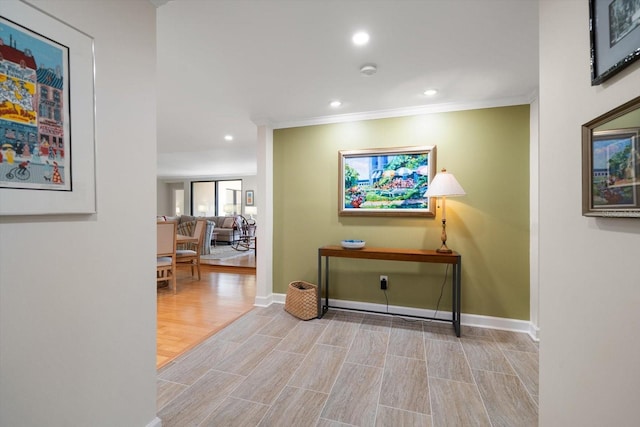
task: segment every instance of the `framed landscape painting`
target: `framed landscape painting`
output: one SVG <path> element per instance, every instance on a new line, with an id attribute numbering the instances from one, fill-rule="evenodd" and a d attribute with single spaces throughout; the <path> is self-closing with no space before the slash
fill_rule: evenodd
<path id="1" fill-rule="evenodd" d="M 60 214 L 65 213 L 95 213 L 94 79 L 93 38 L 30 5 L 17 1 L 6 1 L 0 4 L 0 200 L 0 215 Z"/>
<path id="2" fill-rule="evenodd" d="M 408 147 L 339 151 L 339 216 L 434 216 L 435 210 L 428 197 L 424 196 L 430 182 L 435 175 L 436 167 L 436 146 Z"/>

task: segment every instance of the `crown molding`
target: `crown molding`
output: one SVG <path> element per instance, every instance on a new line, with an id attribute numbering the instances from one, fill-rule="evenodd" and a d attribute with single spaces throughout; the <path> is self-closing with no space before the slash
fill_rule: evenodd
<path id="1" fill-rule="evenodd" d="M 250 120 L 257 126 L 263 126 L 274 129 L 274 124 L 270 119 L 266 118 L 258 118 Z"/>
<path id="2" fill-rule="evenodd" d="M 539 90 L 537 89 L 534 90 L 525 98 L 529 101 L 526 103 L 531 104 L 539 99 Z"/>
<path id="3" fill-rule="evenodd" d="M 160 7 L 164 5 L 170 1 L 173 1 L 171 0 L 149 0 L 156 8 Z"/>
<path id="4" fill-rule="evenodd" d="M 524 96 L 511 97 L 485 101 L 458 103 L 447 103 L 401 108 L 358 113 L 317 117 L 308 119 L 277 122 L 272 122 L 273 129 L 279 129 L 348 122 L 410 116 L 438 113 L 510 106 L 518 105 L 529 104 L 537 97 L 537 91 Z"/>

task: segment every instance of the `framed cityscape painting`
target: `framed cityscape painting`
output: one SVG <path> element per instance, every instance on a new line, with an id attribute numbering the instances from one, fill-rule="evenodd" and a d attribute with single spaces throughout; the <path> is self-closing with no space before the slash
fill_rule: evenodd
<path id="1" fill-rule="evenodd" d="M 585 124 L 582 128 L 582 181 L 583 197 L 582 214 L 586 216 L 640 218 L 640 96 Z"/>
<path id="2" fill-rule="evenodd" d="M 592 166 L 589 174 L 591 178 L 590 187 L 591 193 L 589 210 L 593 212 L 602 211 L 606 212 L 637 211 L 639 207 L 640 171 L 640 145 L 639 140 L 640 128 L 594 131 L 590 148 L 591 150 Z"/>
<path id="3" fill-rule="evenodd" d="M 434 216 L 435 210 L 428 197 L 424 196 L 431 179 L 435 176 L 436 166 L 436 146 L 409 147 L 339 151 L 339 216 Z"/>
<path id="4" fill-rule="evenodd" d="M 92 38 L 34 7 L 18 1 L 7 1 L 0 5 L 0 197 L 0 215 L 15 215 L 73 213 L 94 213 L 95 208 L 94 79 L 93 42 Z"/>

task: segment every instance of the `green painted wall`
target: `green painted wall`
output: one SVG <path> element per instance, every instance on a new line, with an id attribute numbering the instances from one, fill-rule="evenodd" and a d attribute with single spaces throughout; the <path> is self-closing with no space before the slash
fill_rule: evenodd
<path id="1" fill-rule="evenodd" d="M 462 255 L 462 309 L 464 313 L 529 320 L 529 105 L 517 106 L 284 129 L 274 131 L 274 262 L 273 267 L 274 293 L 286 294 L 288 283 L 297 279 L 317 283 L 317 248 L 329 244 L 338 244 L 343 239 L 364 239 L 368 246 L 434 249 L 439 247 L 441 226 L 439 208 L 436 218 L 370 217 L 338 217 L 338 150 L 428 145 L 437 145 L 437 171 L 444 167 L 454 175 L 466 191 L 467 196 L 447 199 L 448 246 Z M 446 266 L 401 262 L 331 259 L 332 298 L 386 304 L 385 295 L 379 288 L 379 274 L 389 275 L 388 304 L 393 305 L 435 309 L 443 281 Z M 439 308 L 451 310 L 451 280 L 447 281 Z"/>

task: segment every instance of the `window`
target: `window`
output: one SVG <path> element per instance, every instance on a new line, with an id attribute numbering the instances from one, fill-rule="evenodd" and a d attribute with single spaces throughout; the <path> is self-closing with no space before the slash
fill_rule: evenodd
<path id="1" fill-rule="evenodd" d="M 191 203 L 191 214 L 195 216 L 215 216 L 215 200 L 216 196 L 215 187 L 215 181 L 209 181 L 205 182 L 192 182 Z"/>
<path id="2" fill-rule="evenodd" d="M 230 216 L 240 214 L 242 203 L 242 180 L 224 180 L 219 181 L 206 181 L 192 182 L 191 197 L 191 214 L 195 216 Z"/>
<path id="3" fill-rule="evenodd" d="M 218 210 L 217 208 L 218 215 L 223 215 L 228 216 L 233 215 L 237 215 L 241 213 L 242 195 L 242 180 L 234 180 L 232 181 L 218 181 Z"/>

